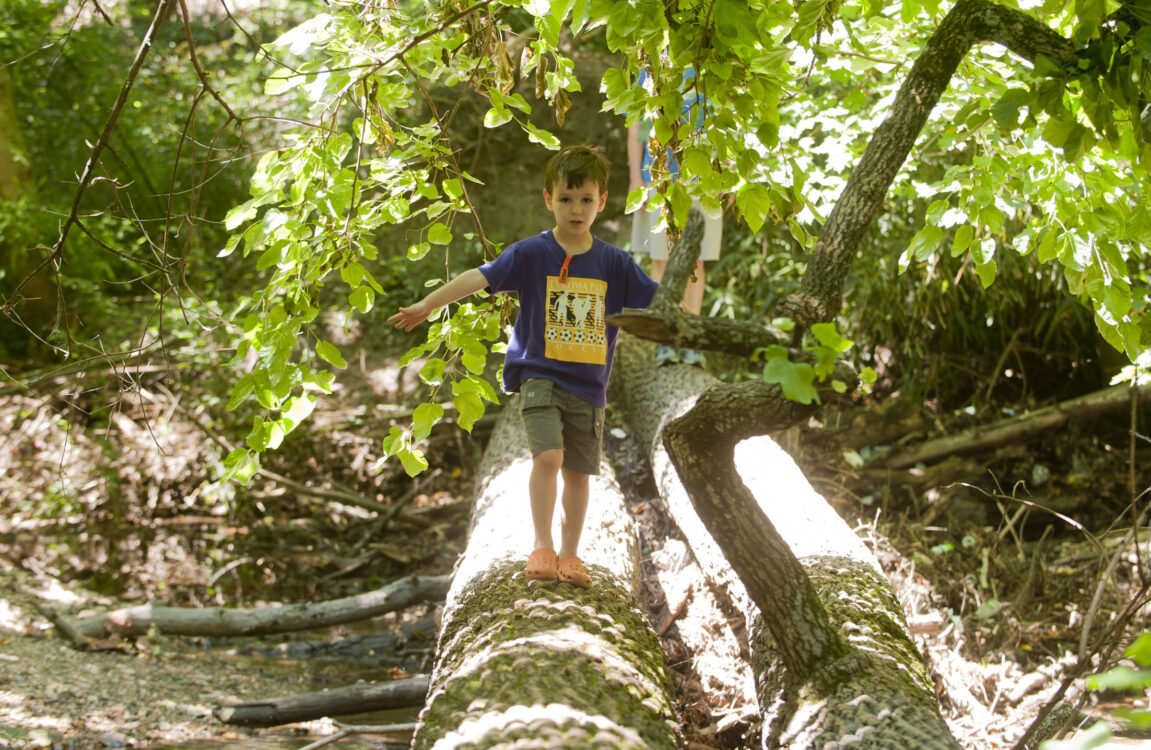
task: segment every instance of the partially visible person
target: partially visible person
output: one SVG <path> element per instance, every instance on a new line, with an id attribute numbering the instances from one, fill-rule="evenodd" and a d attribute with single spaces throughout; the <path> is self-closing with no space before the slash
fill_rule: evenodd
<path id="1" fill-rule="evenodd" d="M 651 277 L 658 282 L 662 280 L 670 252 L 667 236 L 663 230 L 655 231 L 660 217 L 659 205 L 650 206 L 653 156 L 648 147 L 652 125 L 648 120 L 642 120 L 628 127 L 627 149 L 629 170 L 629 192 L 641 186 L 648 191 L 644 205 L 633 213 L 631 248 L 633 253 L 647 253 L 651 259 Z M 722 234 L 722 216 L 709 216 L 695 199 L 692 204 L 704 214 L 705 226 L 700 255 L 693 276 L 689 278 L 685 287 L 682 306 L 688 313 L 701 314 L 705 285 L 705 262 L 719 259 Z M 702 127 L 702 113 L 703 99 L 694 86 L 695 72 L 691 68 L 683 74 L 684 91 L 681 118 L 695 118 L 697 128 Z M 676 361 L 695 363 L 702 361 L 702 355 L 693 350 L 676 351 L 662 346 L 656 354 L 660 361 Z M 673 155 L 668 156 L 667 171 L 673 181 L 678 178 L 679 166 Z M 650 75 L 643 70 L 635 85 L 644 86 Z"/>
<path id="2" fill-rule="evenodd" d="M 599 473 L 606 392 L 619 328 L 606 324 L 606 318 L 625 308 L 647 308 L 658 286 L 627 253 L 591 235 L 591 226 L 606 203 L 609 165 L 599 150 L 581 145 L 565 149 L 550 160 L 545 173 L 543 197 L 556 222 L 553 229 L 508 246 L 495 260 L 464 272 L 411 306 L 402 308 L 387 320 L 407 332 L 445 305 L 486 288 L 494 292 L 513 292 L 519 294 L 520 310 L 505 355 L 503 378 L 506 392 L 520 392 L 521 409 L 533 461 L 528 490 L 535 540 L 526 567 L 527 578 L 562 581 L 583 588 L 592 584 L 577 553 L 589 499 L 590 476 Z M 552 529 L 560 473 L 563 478 L 560 547 L 557 555 Z"/>

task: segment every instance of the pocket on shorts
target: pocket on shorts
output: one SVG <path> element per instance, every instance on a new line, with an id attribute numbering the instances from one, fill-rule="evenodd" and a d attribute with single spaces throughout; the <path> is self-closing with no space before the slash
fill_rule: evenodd
<path id="1" fill-rule="evenodd" d="M 593 434 L 597 440 L 602 440 L 605 421 L 606 409 L 597 407 L 594 411 L 593 426 Z"/>
<path id="2" fill-rule="evenodd" d="M 553 384 L 550 380 L 539 378 L 527 380 L 521 387 L 521 410 L 525 411 L 532 408 L 547 407 L 552 404 L 552 390 Z"/>

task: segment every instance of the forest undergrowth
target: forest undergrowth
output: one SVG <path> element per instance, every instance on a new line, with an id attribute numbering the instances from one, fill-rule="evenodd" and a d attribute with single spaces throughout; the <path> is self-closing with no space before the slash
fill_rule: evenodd
<path id="1" fill-rule="evenodd" d="M 0 569 L 13 594 L 3 602 L 0 635 L 9 658 L 20 660 L 23 646 L 65 650 L 45 613 L 50 607 L 70 617 L 145 601 L 185 607 L 248 606 L 329 599 L 375 588 L 408 574 L 447 573 L 464 545 L 472 489 L 487 422 L 468 435 L 450 424 L 437 429 L 426 446 L 431 471 L 412 480 L 394 463 L 380 463 L 380 441 L 414 397 L 418 381 L 388 360 L 351 365 L 308 430 L 291 436 L 246 487 L 218 483 L 222 460 L 240 433 L 209 400 L 191 397 L 211 389 L 213 372 L 91 372 L 84 378 L 44 379 L 29 391 L 4 390 L 0 402 Z M 1128 536 L 1136 508 L 1131 479 L 1145 483 L 1146 451 L 1131 455 L 1125 415 L 1042 434 L 1027 443 L 903 471 L 869 472 L 866 458 L 897 434 L 910 441 L 964 426 L 906 403 L 862 411 L 824 409 L 818 420 L 781 438 L 819 490 L 872 546 L 895 586 L 934 679 L 946 718 L 965 748 L 1009 748 L 1067 680 L 1064 708 L 1083 698 L 1083 716 L 1104 715 L 1131 696 L 1084 692 L 1082 678 L 1115 659 L 1145 624 L 1147 540 Z M 606 444 L 641 530 L 646 576 L 643 594 L 675 675 L 685 736 L 694 748 L 750 747 L 757 743 L 753 691 L 745 678 L 746 641 L 735 609 L 712 594 L 660 506 L 643 459 L 616 412 Z M 224 667 L 264 681 L 221 689 L 230 679 L 212 659 L 254 645 L 151 636 L 140 642 L 108 644 L 109 654 L 71 652 L 69 665 L 112 657 L 123 671 L 154 669 L 159 658 L 168 674 L 196 674 L 211 661 L 219 678 L 197 706 L 176 715 L 157 707 L 170 700 L 162 686 L 133 700 L 155 710 L 94 709 L 84 691 L 66 690 L 46 672 L 43 684 L 0 683 L 0 745 L 95 747 L 112 735 L 148 742 L 238 736 L 204 714 L 211 695 L 255 700 L 257 691 L 318 689 L 315 676 L 286 678 L 264 661 Z M 390 654 L 378 675 L 404 676 L 428 670 L 433 639 Z M 269 639 L 273 646 L 307 638 L 334 641 L 364 631 L 339 627 L 333 631 Z M 329 686 L 362 676 L 362 670 L 325 669 L 318 684 Z M 403 617 L 365 627 L 399 628 Z M 45 591 L 69 592 L 49 602 Z"/>

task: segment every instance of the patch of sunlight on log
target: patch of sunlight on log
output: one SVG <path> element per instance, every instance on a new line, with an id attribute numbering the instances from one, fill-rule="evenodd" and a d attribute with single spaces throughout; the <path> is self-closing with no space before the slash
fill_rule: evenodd
<path id="1" fill-rule="evenodd" d="M 489 477 L 486 485 L 477 494 L 477 506 L 473 512 L 473 526 L 469 531 L 469 546 L 458 563 L 446 608 L 450 608 L 454 597 L 467 589 L 464 583 L 488 571 L 495 561 L 510 559 L 526 562 L 534 541 L 528 486 L 532 463 L 525 445 L 523 455 Z M 591 477 L 589 504 L 578 554 L 585 564 L 596 564 L 604 566 L 625 580 L 633 581 L 638 574 L 633 547 L 634 531 L 620 526 L 629 519 L 616 512 L 602 513 L 596 498 L 618 496 L 620 491 L 609 466 L 604 464 L 600 475 Z M 562 478 L 557 479 L 557 501 L 553 524 L 553 539 L 558 547 L 561 538 L 559 523 L 563 483 Z M 486 509 L 497 502 L 512 512 L 490 513 Z"/>
<path id="2" fill-rule="evenodd" d="M 506 734 L 520 728 L 530 731 L 536 735 L 531 747 L 564 747 L 564 729 L 565 725 L 594 726 L 604 734 L 595 734 L 591 739 L 594 747 L 619 747 L 621 737 L 626 739 L 629 747 L 644 747 L 643 738 L 634 730 L 611 721 L 601 715 L 592 715 L 563 704 L 552 704 L 531 706 L 517 705 L 500 712 L 487 713 L 476 719 L 468 719 L 456 730 L 446 735 L 437 743 L 437 747 L 472 747 L 491 733 Z"/>
<path id="3" fill-rule="evenodd" d="M 869 565 L 881 572 L 876 560 L 860 538 L 852 532 L 835 511 L 812 487 L 793 458 L 767 436 L 757 436 L 740 442 L 734 452 L 734 460 L 739 474 L 761 508 L 799 559 L 811 556 L 846 556 Z"/>
<path id="4" fill-rule="evenodd" d="M 12 606 L 9 601 L 0 598 L 0 631 L 10 630 L 16 633 L 22 632 L 28 622 L 28 618 L 22 613 L 20 609 Z"/>

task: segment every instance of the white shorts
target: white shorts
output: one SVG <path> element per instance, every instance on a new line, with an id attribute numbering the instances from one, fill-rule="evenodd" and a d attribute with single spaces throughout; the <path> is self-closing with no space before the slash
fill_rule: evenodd
<path id="1" fill-rule="evenodd" d="M 632 213 L 631 251 L 636 254 L 644 253 L 649 254 L 652 260 L 665 261 L 670 257 L 666 234 L 662 231 L 657 232 L 652 229 L 659 221 L 660 206 L 648 208 L 642 208 Z M 704 213 L 704 232 L 699 260 L 711 261 L 719 259 L 723 223 L 722 216 L 709 217 L 697 200 L 693 200 L 693 206 Z"/>

